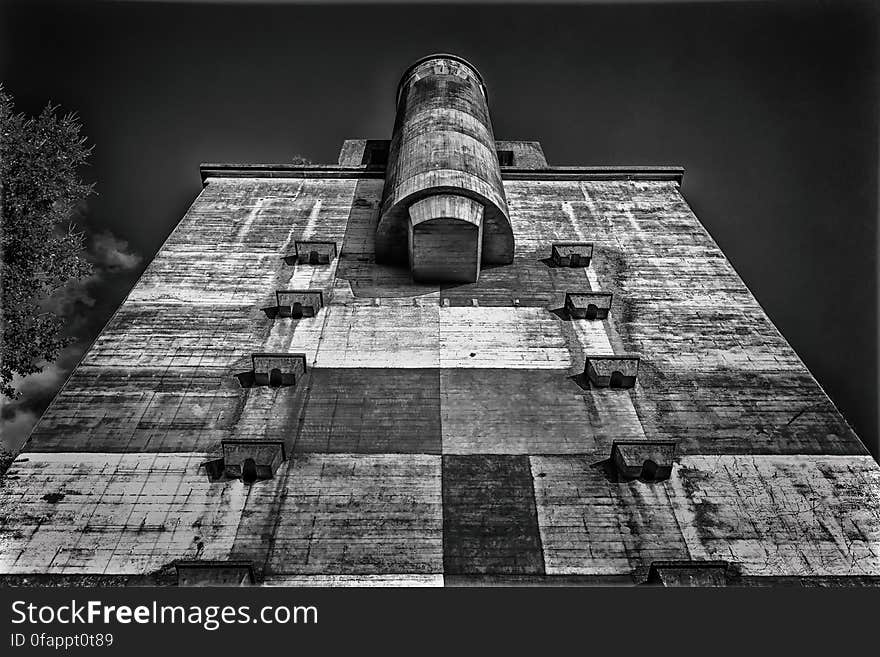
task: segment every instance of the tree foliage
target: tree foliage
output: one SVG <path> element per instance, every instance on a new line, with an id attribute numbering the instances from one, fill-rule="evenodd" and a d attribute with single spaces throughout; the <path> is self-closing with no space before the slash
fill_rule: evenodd
<path id="1" fill-rule="evenodd" d="M 15 456 L 12 452 L 0 446 L 0 477 L 2 477 L 8 469 L 14 460 Z"/>
<path id="2" fill-rule="evenodd" d="M 71 340 L 62 334 L 63 318 L 52 310 L 51 297 L 70 282 L 88 276 L 92 269 L 84 256 L 84 236 L 72 222 L 77 209 L 92 192 L 92 185 L 83 182 L 79 174 L 80 168 L 86 164 L 92 149 L 81 134 L 81 124 L 74 114 L 58 115 L 58 108 L 48 104 L 36 118 L 16 112 L 12 96 L 0 85 L 0 270 L 0 311 L 2 315 L 2 343 L 0 347 L 0 392 L 11 398 L 16 397 L 12 382 L 14 375 L 25 376 L 42 371 L 42 362 L 52 362 Z"/>

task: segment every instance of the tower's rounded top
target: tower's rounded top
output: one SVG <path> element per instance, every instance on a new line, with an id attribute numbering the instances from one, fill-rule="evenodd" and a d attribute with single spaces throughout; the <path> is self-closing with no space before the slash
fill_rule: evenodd
<path id="1" fill-rule="evenodd" d="M 485 82 L 480 72 L 474 65 L 464 58 L 454 54 L 448 53 L 435 53 L 420 58 L 411 64 L 402 74 L 398 85 L 396 97 L 396 102 L 399 103 L 401 95 L 402 86 L 409 76 L 411 72 L 419 66 L 431 60 L 441 60 L 443 59 L 455 61 L 465 66 L 472 71 L 479 83 L 487 103 L 488 101 L 488 94 Z"/>

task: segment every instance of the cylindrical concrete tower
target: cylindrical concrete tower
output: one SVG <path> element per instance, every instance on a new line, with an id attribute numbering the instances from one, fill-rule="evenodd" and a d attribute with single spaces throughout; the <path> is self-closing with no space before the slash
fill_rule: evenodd
<path id="1" fill-rule="evenodd" d="M 472 282 L 477 280 L 481 264 L 506 264 L 513 261 L 514 242 L 489 113 L 485 86 L 479 73 L 470 63 L 455 55 L 439 54 L 420 59 L 405 71 L 398 87 L 396 117 L 387 166 L 382 208 L 376 236 L 376 254 L 379 261 L 409 263 L 415 280 L 427 282 Z"/>

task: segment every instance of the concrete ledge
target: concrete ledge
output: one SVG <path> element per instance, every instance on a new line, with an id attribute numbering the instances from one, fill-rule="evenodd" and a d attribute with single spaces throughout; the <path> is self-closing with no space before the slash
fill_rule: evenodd
<path id="1" fill-rule="evenodd" d="M 337 257 L 337 247 L 335 241 L 299 240 L 295 240 L 295 256 L 296 262 L 300 264 L 323 265 L 328 264 Z"/>
<path id="2" fill-rule="evenodd" d="M 287 457 L 283 441 L 267 440 L 256 440 L 226 439 L 221 442 L 225 472 L 230 478 L 240 478 L 247 483 L 259 480 L 271 479 L 279 466 Z"/>
<path id="3" fill-rule="evenodd" d="M 342 166 L 335 164 L 317 165 L 221 163 L 201 163 L 200 168 L 201 181 L 205 186 L 210 178 L 270 178 L 385 179 L 385 167 L 380 165 Z M 651 181 L 672 181 L 681 185 L 685 169 L 681 166 L 625 166 L 589 167 L 569 166 L 563 167 L 549 167 L 543 169 L 504 167 L 501 172 L 502 180 L 628 180 Z"/>
<path id="4" fill-rule="evenodd" d="M 271 178 L 358 179 L 362 178 L 375 179 L 385 179 L 385 167 L 380 165 L 342 166 L 336 164 L 322 165 L 299 165 L 279 163 L 273 164 L 219 163 L 202 163 L 199 168 L 203 186 L 208 184 L 208 178 Z"/>
<path id="5" fill-rule="evenodd" d="M 564 307 L 570 318 L 575 319 L 599 320 L 608 318 L 613 296 L 612 292 L 592 291 L 580 291 L 578 292 L 566 292 Z"/>
<path id="6" fill-rule="evenodd" d="M 307 575 L 278 573 L 266 576 L 258 585 L 265 586 L 355 586 L 359 587 L 380 586 L 445 586 L 449 587 L 488 586 L 564 586 L 571 587 L 652 585 L 644 580 L 635 581 L 631 572 L 603 575 L 459 575 L 428 574 L 336 575 Z M 123 574 L 55 573 L 0 574 L 0 587 L 11 588 L 105 587 L 146 586 L 153 587 L 174 586 L 178 584 L 174 565 L 156 572 Z M 864 587 L 880 588 L 880 575 L 794 575 L 780 576 L 738 575 L 729 567 L 726 584 L 741 587 L 827 587 L 841 588 Z"/>
<path id="7" fill-rule="evenodd" d="M 252 562 L 246 561 L 181 560 L 174 563 L 177 574 L 177 586 L 246 586 L 255 584 L 256 580 Z"/>
<path id="8" fill-rule="evenodd" d="M 592 259 L 594 247 L 593 242 L 554 242 L 551 247 L 551 260 L 556 267 L 588 267 Z"/>
<path id="9" fill-rule="evenodd" d="M 266 385 L 287 386 L 296 385 L 299 377 L 307 371 L 306 360 L 306 355 L 302 353 L 254 353 L 252 357 L 254 378 L 257 385 Z M 273 373 L 277 370 L 276 377 L 273 381 Z"/>
<path id="10" fill-rule="evenodd" d="M 627 180 L 650 181 L 673 181 L 680 185 L 685 171 L 683 167 L 675 166 L 611 166 L 589 167 L 571 166 L 573 167 L 550 167 L 546 169 L 520 169 L 513 167 L 505 167 L 502 171 L 502 180 Z"/>
<path id="11" fill-rule="evenodd" d="M 291 290 L 277 290 L 276 294 L 277 308 L 280 315 L 288 317 L 299 318 L 306 316 L 311 317 L 315 316 L 319 310 L 323 307 L 323 294 L 322 290 L 310 289 L 293 289 Z"/>
<path id="12" fill-rule="evenodd" d="M 651 563 L 646 584 L 667 587 L 694 587 L 717 587 L 726 586 L 728 582 L 729 565 L 728 561 L 656 561 Z"/>
<path id="13" fill-rule="evenodd" d="M 628 388 L 634 387 L 638 373 L 640 356 L 636 354 L 622 354 L 618 355 L 587 355 L 584 373 L 592 385 L 599 387 Z"/>
<path id="14" fill-rule="evenodd" d="M 669 478 L 672 469 L 677 441 L 669 440 L 645 439 L 647 440 L 615 440 L 612 445 L 611 460 L 619 474 L 625 479 L 642 479 L 646 481 L 661 481 Z"/>

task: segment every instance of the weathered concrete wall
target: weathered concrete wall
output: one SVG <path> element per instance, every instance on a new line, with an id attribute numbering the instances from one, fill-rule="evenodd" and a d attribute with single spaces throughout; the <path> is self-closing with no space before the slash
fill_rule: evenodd
<path id="1" fill-rule="evenodd" d="M 502 166 L 509 166 L 514 168 L 535 169 L 547 168 L 548 164 L 541 146 L 539 142 L 535 141 L 515 140 L 500 140 L 495 143 L 497 152 L 501 153 L 509 152 L 511 157 L 511 162 L 508 164 L 503 163 Z M 498 160 L 502 160 L 501 155 Z"/>
<path id="2" fill-rule="evenodd" d="M 723 559 L 734 562 L 742 581 L 835 581 L 840 576 L 880 577 L 880 471 L 691 212 L 673 181 L 558 180 L 536 175 L 504 182 L 517 243 L 513 264 L 485 270 L 478 284 L 435 286 L 411 283 L 409 269 L 375 262 L 375 237 L 383 185 L 381 178 L 212 178 L 49 409 L 0 485 L 0 574 L 134 576 L 159 572 L 175 559 L 238 559 L 250 561 L 265 584 L 418 585 L 479 581 L 642 581 L 652 560 Z M 270 480 L 247 485 L 236 479 L 210 480 L 202 464 L 221 455 L 223 438 L 282 440 L 288 457 Z M 680 439 L 671 478 L 657 483 L 615 481 L 604 466 L 614 440 Z M 632 390 L 594 388 L 582 378 L 586 355 L 640 353 L 639 379 Z M 307 371 L 295 386 L 274 388 L 249 384 L 253 353 L 306 353 Z M 615 295 L 608 320 L 572 319 L 562 312 L 566 293 L 599 290 Z M 325 304 L 312 317 L 278 317 L 276 291 L 285 289 L 321 289 Z M 549 257 L 552 241 L 593 241 L 593 261 L 588 268 L 555 268 Z M 293 262 L 294 242 L 305 239 L 335 241 L 338 255 L 326 266 Z"/>
<path id="3" fill-rule="evenodd" d="M 692 456 L 681 458 L 668 482 L 653 483 L 611 483 L 600 469 L 586 457 L 531 457 L 541 535 L 548 573 L 594 575 L 631 571 L 644 578 L 651 561 L 668 559 L 725 560 L 735 563 L 743 575 L 877 575 L 880 564 L 880 494 L 880 470 L 870 456 Z"/>

